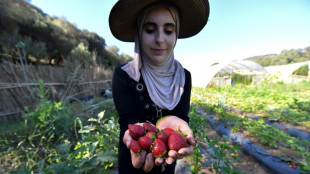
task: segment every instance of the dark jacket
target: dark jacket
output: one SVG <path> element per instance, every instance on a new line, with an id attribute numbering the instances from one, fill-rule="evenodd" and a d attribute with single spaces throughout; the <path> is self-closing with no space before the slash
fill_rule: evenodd
<path id="1" fill-rule="evenodd" d="M 159 118 L 157 113 L 156 106 L 152 101 L 147 91 L 142 75 L 138 83 L 131 78 L 129 76 L 126 72 L 121 69 L 123 65 L 116 68 L 114 72 L 112 83 L 112 89 L 113 97 L 116 109 L 119 115 L 120 132 L 119 151 L 119 173 L 133 174 L 144 173 L 142 169 L 137 169 L 133 168 L 131 161 L 131 156 L 129 150 L 123 142 L 122 139 L 125 132 L 128 128 L 128 124 L 134 124 L 138 122 L 142 122 L 151 121 L 154 125 Z M 174 115 L 179 117 L 185 121 L 189 122 L 188 114 L 190 106 L 191 82 L 191 76 L 190 72 L 184 69 L 185 71 L 186 80 L 185 81 L 184 92 L 178 105 L 172 110 L 162 110 L 162 116 L 170 115 Z M 165 173 L 174 173 L 175 162 L 172 164 L 166 166 Z M 152 171 L 147 173 L 160 173 L 160 167 L 154 167 Z"/>

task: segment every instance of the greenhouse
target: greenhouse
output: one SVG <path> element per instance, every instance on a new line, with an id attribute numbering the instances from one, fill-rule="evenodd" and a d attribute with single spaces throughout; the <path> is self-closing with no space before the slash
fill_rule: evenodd
<path id="1" fill-rule="evenodd" d="M 309 70 L 310 65 L 310 61 L 306 61 L 304 62 L 296 63 L 292 64 L 276 66 L 271 66 L 265 67 L 265 68 L 269 75 L 276 75 L 279 81 L 283 81 L 285 83 L 296 83 L 304 80 L 306 81 L 310 81 L 310 68 Z M 308 76 L 294 75 L 294 72 L 300 68 L 307 65 L 308 69 Z"/>
<path id="2" fill-rule="evenodd" d="M 267 72 L 264 68 L 263 66 L 252 61 L 246 60 L 240 60 L 236 61 L 233 61 L 229 63 L 225 64 L 218 64 L 212 65 L 208 67 L 204 70 L 204 76 L 202 81 L 202 78 L 196 79 L 193 76 L 193 84 L 194 86 L 205 87 L 209 85 L 214 86 L 225 86 L 225 85 L 233 83 L 232 79 L 232 75 L 235 74 L 235 76 L 240 76 L 255 77 L 253 78 L 255 81 L 259 81 L 255 79 L 261 79 Z"/>
<path id="3" fill-rule="evenodd" d="M 199 71 L 200 74 L 204 74 L 203 78 L 200 77 L 195 79 L 193 76 L 193 86 L 203 87 L 210 86 L 224 86 L 228 84 L 242 83 L 247 84 L 259 84 L 264 77 L 274 75 L 277 79 L 277 81 L 282 81 L 285 83 L 294 83 L 299 82 L 304 80 L 309 82 L 309 75 L 295 75 L 294 71 L 296 71 L 302 67 L 308 65 L 306 68 L 309 72 L 309 68 L 310 61 L 302 62 L 293 64 L 276 66 L 263 67 L 263 66 L 259 64 L 249 60 L 239 60 L 237 61 L 233 61 L 229 63 L 225 64 L 214 64 L 206 68 L 202 71 Z"/>

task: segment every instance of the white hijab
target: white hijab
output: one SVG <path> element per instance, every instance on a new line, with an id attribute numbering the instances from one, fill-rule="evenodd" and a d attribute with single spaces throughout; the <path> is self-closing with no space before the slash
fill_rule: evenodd
<path id="1" fill-rule="evenodd" d="M 154 6 L 149 8 L 139 15 L 138 20 L 138 28 L 137 33 L 135 39 L 135 50 L 134 59 L 122 67 L 123 70 L 126 71 L 129 76 L 138 83 L 141 75 L 141 73 L 147 88 L 148 93 L 153 102 L 158 106 L 164 109 L 173 110 L 179 102 L 184 91 L 185 79 L 185 74 L 184 70 L 182 66 L 178 61 L 174 59 L 174 55 L 173 50 L 169 57 L 159 66 L 154 66 L 148 59 L 141 49 L 141 42 L 140 38 L 144 21 L 148 11 L 153 8 L 157 7 L 159 6 Z M 175 20 L 177 37 L 178 39 L 179 23 L 179 18 L 177 10 L 175 8 L 167 6 L 166 8 L 170 11 L 173 18 Z"/>

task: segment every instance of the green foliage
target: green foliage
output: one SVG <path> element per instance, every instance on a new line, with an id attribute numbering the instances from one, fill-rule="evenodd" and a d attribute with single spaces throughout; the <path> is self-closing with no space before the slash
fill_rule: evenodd
<path id="1" fill-rule="evenodd" d="M 201 140 L 202 142 L 206 142 L 207 140 L 207 132 L 205 131 L 205 127 L 207 124 L 207 120 L 198 112 L 196 107 L 192 106 L 191 107 L 189 115 L 190 119 L 189 125 L 193 132 L 193 134 L 196 139 L 197 146 L 194 146 L 193 156 L 192 154 L 193 160 L 194 161 L 190 164 L 190 168 L 193 174 L 194 173 L 198 173 L 201 169 L 202 168 L 201 161 L 203 158 L 203 156 L 200 151 L 199 148 L 202 148 Z"/>
<path id="2" fill-rule="evenodd" d="M 47 101 L 49 96 L 50 92 L 48 88 L 45 88 L 43 80 L 39 79 L 38 82 L 38 86 L 37 88 L 33 88 L 32 90 L 32 94 L 33 93 L 35 94 L 34 99 L 37 101 Z"/>
<path id="3" fill-rule="evenodd" d="M 231 173 L 235 174 L 240 172 L 236 171 L 232 165 L 232 164 L 231 160 L 228 159 L 232 158 L 238 161 L 237 152 L 237 151 L 241 151 L 240 150 L 239 146 L 235 145 L 232 144 L 228 138 L 229 137 L 223 136 L 223 138 L 219 140 L 220 139 L 209 140 L 208 143 L 210 149 L 211 147 L 214 151 L 214 154 L 210 154 L 211 157 L 217 160 L 216 162 L 212 163 L 212 167 L 216 172 L 217 173 Z M 220 163 L 224 163 L 224 165 L 222 164 Z"/>
<path id="4" fill-rule="evenodd" d="M 101 64 L 108 66 L 114 66 L 118 65 L 118 62 L 116 58 L 115 60 L 115 55 L 112 54 L 108 52 L 105 57 L 102 57 L 102 58 L 98 60 Z"/>
<path id="5" fill-rule="evenodd" d="M 25 43 L 26 53 L 37 59 L 46 59 L 48 60 L 55 59 L 57 63 L 63 59 L 74 59 L 90 65 L 101 64 L 105 66 L 113 68 L 115 66 L 122 64 L 131 59 L 128 55 L 118 55 L 118 48 L 114 46 L 114 54 L 105 49 L 106 44 L 104 39 L 97 34 L 86 30 L 79 30 L 75 25 L 70 23 L 65 17 L 51 17 L 47 15 L 39 9 L 23 0 L 11 0 L 9 1 L 3 1 L 0 7 L 1 14 L 0 27 L 0 48 L 1 54 L 10 55 L 13 60 L 17 57 L 16 53 L 17 51 L 15 47 L 16 43 L 21 42 Z"/>
<path id="6" fill-rule="evenodd" d="M 283 83 L 283 82 L 279 80 L 279 76 L 280 72 L 276 72 L 276 73 L 266 76 L 263 78 L 260 84 L 263 86 L 271 85 L 269 86 L 273 87 L 276 83 L 277 84 Z"/>
<path id="7" fill-rule="evenodd" d="M 303 49 L 296 49 L 284 50 L 279 54 L 274 55 L 258 56 L 248 58 L 248 60 L 251 60 L 263 66 L 283 65 L 288 64 L 302 62 L 309 60 L 310 60 L 310 47 L 307 47 Z"/>
<path id="8" fill-rule="evenodd" d="M 253 76 L 246 75 L 236 74 L 238 73 L 233 73 L 231 77 L 232 81 L 236 82 L 235 83 L 235 84 L 242 83 L 240 84 L 250 85 L 252 84 L 252 80 Z"/>
<path id="9" fill-rule="evenodd" d="M 120 55 L 119 52 L 119 48 L 115 46 L 109 46 L 111 47 L 106 46 L 105 48 L 107 51 L 107 52 L 106 56 L 101 58 L 99 61 L 101 63 L 107 66 L 111 66 L 114 67 L 118 65 L 123 64 L 133 59 L 128 55 L 127 54 L 123 55 Z"/>
<path id="10" fill-rule="evenodd" d="M 58 141 L 64 138 L 71 138 L 69 137 L 64 137 L 70 135 L 71 126 L 73 121 L 71 117 L 70 110 L 60 102 L 44 101 L 37 106 L 35 110 L 24 115 L 24 119 L 26 120 L 27 124 L 33 128 L 33 131 L 24 136 L 29 138 L 27 139 L 32 146 L 34 146 L 33 142 L 35 138 L 39 138 L 46 137 L 49 141 L 54 139 Z"/>
<path id="11" fill-rule="evenodd" d="M 17 49 L 24 49 L 25 53 L 25 54 L 33 56 L 37 59 L 49 58 L 48 57 L 49 53 L 45 42 L 38 41 L 34 41 L 29 37 L 20 35 L 18 29 L 16 29 L 10 32 L 2 32 L 0 35 L 0 44 L 3 48 L 4 53 L 8 55 L 12 59 L 19 55 L 16 55 Z"/>
<path id="12" fill-rule="evenodd" d="M 308 76 L 309 69 L 308 65 L 308 64 L 301 67 L 292 73 L 292 74 L 304 76 Z"/>
<path id="13" fill-rule="evenodd" d="M 285 121 L 294 125 L 304 126 L 308 128 L 310 127 L 309 117 L 310 113 L 310 104 L 309 100 L 310 96 L 310 87 L 309 82 L 304 82 L 297 84 L 275 84 L 271 85 L 267 83 L 259 86 L 251 86 L 241 85 L 211 88 L 201 89 L 203 88 L 193 88 L 192 103 L 200 107 L 209 113 L 215 113 L 220 120 L 220 121 L 225 122 L 232 132 L 243 131 L 249 132 L 249 136 L 256 137 L 259 142 L 264 145 L 273 148 L 284 147 L 292 149 L 291 154 L 294 154 L 296 163 L 302 170 L 302 172 L 307 173 L 309 166 L 309 161 L 308 161 L 310 142 L 301 139 L 293 137 L 265 123 L 265 120 Z M 247 112 L 260 116 L 259 120 L 253 120 L 246 117 Z M 303 158 L 296 159 L 302 154 Z"/>
<path id="14" fill-rule="evenodd" d="M 103 119 L 104 115 L 104 111 L 98 114 L 98 118 L 93 118 L 88 120 L 90 124 L 85 126 L 80 125 L 81 127 L 79 132 L 81 135 L 81 139 L 73 148 L 73 144 L 71 142 L 67 141 L 57 146 L 56 154 L 51 160 L 49 165 L 40 165 L 41 163 L 45 163 L 45 161 L 41 161 L 37 166 L 39 169 L 45 173 L 63 173 L 65 170 L 69 173 L 101 173 L 105 171 L 112 166 L 116 166 L 117 162 L 118 146 L 118 139 L 120 130 L 115 117 L 111 117 L 111 119 Z"/>
<path id="15" fill-rule="evenodd" d="M 310 172 L 310 149 L 308 149 L 308 151 L 302 155 L 303 157 L 303 159 L 299 162 L 303 165 L 299 166 L 301 167 L 301 173 L 305 174 Z"/>
<path id="16" fill-rule="evenodd" d="M 47 99 L 49 92 L 44 86 L 41 80 L 38 88 L 34 90 L 37 95 L 36 101 L 38 101 L 38 105 L 35 109 L 31 110 L 27 107 L 25 108 L 27 113 L 24 116 L 24 122 L 19 129 L 11 129 L 9 134 L 4 134 L 4 136 L 0 136 L 0 164 L 2 168 L 0 172 L 31 173 L 108 173 L 111 167 L 115 167 L 117 164 L 118 145 L 120 128 L 117 121 L 118 117 L 115 111 L 115 108 L 111 106 L 112 101 L 102 102 L 97 104 L 107 104 L 107 106 L 101 106 L 96 110 L 105 109 L 110 115 L 105 115 L 105 111 L 101 111 L 95 118 L 91 117 L 87 122 L 73 115 L 71 109 L 74 109 L 66 103 L 54 102 Z M 96 115 L 94 109 L 91 114 Z M 79 108 L 82 113 L 84 108 Z"/>
<path id="17" fill-rule="evenodd" d="M 207 105 L 209 112 L 214 111 L 213 107 L 218 105 L 219 103 L 223 103 L 223 98 L 227 98 L 226 99 L 223 106 L 228 108 L 233 107 L 242 111 L 249 112 L 255 112 L 259 113 L 264 116 L 268 117 L 270 116 L 275 117 L 279 120 L 286 121 L 295 125 L 302 125 L 308 127 L 310 126 L 309 117 L 310 112 L 309 107 L 310 90 L 309 86 L 309 82 L 305 82 L 296 84 L 291 84 L 271 83 L 267 79 L 266 82 L 259 86 L 247 86 L 239 84 L 235 86 L 228 86 L 221 88 L 220 87 L 214 88 L 205 88 L 207 89 L 195 88 L 193 89 L 194 93 L 193 98 L 195 95 L 196 91 L 203 90 L 202 92 L 199 92 L 199 97 L 200 96 L 198 104 L 203 103 L 200 105 Z M 202 100 L 204 99 L 209 101 L 207 102 Z M 197 99 L 196 97 L 192 99 Z"/>
<path id="18" fill-rule="evenodd" d="M 192 131 L 195 138 L 197 144 L 194 148 L 193 154 L 191 155 L 193 159 L 191 163 L 189 164 L 191 172 L 197 174 L 202 168 L 201 161 L 209 159 L 216 159 L 216 161 L 211 164 L 212 168 L 218 173 L 240 173 L 232 166 L 232 162 L 231 158 L 238 161 L 237 151 L 240 151 L 239 146 L 231 144 L 225 136 L 223 139 L 216 139 L 212 140 L 208 138 L 208 134 L 206 131 L 206 126 L 208 125 L 207 121 L 204 116 L 200 114 L 195 106 L 191 106 L 189 115 L 190 119 L 189 125 Z M 206 158 L 202 155 L 200 149 L 204 148 L 203 143 L 207 144 L 209 148 L 214 150 L 215 154 L 208 154 Z M 224 166 L 219 164 L 224 163 Z"/>
<path id="19" fill-rule="evenodd" d="M 70 52 L 68 58 L 69 56 L 70 61 L 77 62 L 86 62 L 91 60 L 91 54 L 88 50 L 88 46 L 85 46 L 84 43 L 81 43 Z"/>

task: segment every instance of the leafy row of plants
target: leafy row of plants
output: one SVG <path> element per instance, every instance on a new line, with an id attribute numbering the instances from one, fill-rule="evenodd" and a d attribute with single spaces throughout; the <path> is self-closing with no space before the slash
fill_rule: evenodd
<path id="1" fill-rule="evenodd" d="M 227 111 L 228 106 L 233 106 L 239 109 L 254 113 L 268 113 L 263 109 L 257 109 L 257 106 L 263 106 L 268 105 L 268 101 L 272 106 L 272 102 L 274 102 L 273 106 L 278 105 L 286 105 L 286 110 L 289 106 L 290 111 L 293 112 L 292 106 L 288 104 L 290 100 L 285 100 L 284 93 L 276 93 L 275 91 L 279 92 L 283 88 L 289 89 L 293 87 L 290 86 L 286 87 L 282 84 L 276 87 L 279 89 L 273 90 L 266 90 L 266 85 L 264 88 L 243 86 L 219 88 L 208 89 L 194 88 L 192 100 L 193 103 L 203 109 L 210 114 L 216 114 L 220 121 L 225 123 L 233 132 L 241 131 L 242 132 L 248 132 L 250 136 L 256 137 L 261 144 L 273 148 L 284 147 L 293 149 L 295 159 L 292 159 L 305 173 L 310 171 L 310 142 L 290 136 L 279 130 L 265 124 L 263 117 L 257 120 L 252 120 L 238 113 Z M 301 91 L 302 95 L 295 95 L 298 96 L 307 95 L 309 87 L 305 87 L 304 84 L 299 84 L 301 88 L 292 88 L 296 91 Z M 300 111 L 304 111 L 305 108 L 296 106 Z M 276 103 L 275 98 L 279 98 L 280 104 Z M 307 102 L 305 98 L 301 97 L 296 100 L 304 100 Z M 305 118 L 305 122 L 309 122 L 309 119 Z M 270 99 L 264 99 L 267 95 Z M 281 110 L 277 113 L 279 114 L 284 111 Z M 289 117 L 289 119 L 294 119 L 294 117 Z M 233 102 L 234 99 L 238 102 Z M 281 119 L 284 116 L 280 115 Z"/>
<path id="2" fill-rule="evenodd" d="M 119 126 L 117 122 L 118 117 L 112 100 L 104 102 L 101 107 L 89 111 L 91 115 L 98 115 L 94 118 L 83 117 L 80 112 L 89 106 L 77 103 L 71 104 L 52 101 L 45 99 L 49 92 L 44 87 L 42 82 L 37 90 L 36 88 L 37 99 L 39 103 L 34 110 L 26 108 L 27 113 L 24 117 L 24 122 L 16 123 L 19 127 L 15 127 L 10 131 L 2 129 L 0 133 L 0 164 L 1 168 L 0 173 L 7 173 L 5 172 L 15 173 L 111 173 L 113 168 L 117 167 L 117 163 L 119 132 Z M 192 105 L 190 113 L 190 126 L 193 131 L 197 141 L 197 146 L 194 147 L 194 153 L 189 157 L 192 159 L 189 166 L 193 173 L 198 173 L 203 167 L 200 162 L 210 159 L 217 159 L 212 164 L 212 169 L 217 172 L 232 173 L 238 173 L 234 168 L 230 157 L 232 152 L 234 159 L 239 148 L 231 144 L 227 138 L 218 139 L 212 140 L 207 138 L 207 133 L 205 129 L 207 123 L 205 118 L 197 112 L 197 108 Z M 216 153 L 202 156 L 200 149 L 203 148 L 203 144 L 207 144 Z M 99 98 L 95 103 L 101 102 Z"/>
<path id="3" fill-rule="evenodd" d="M 98 103 L 102 102 L 99 108 L 85 110 L 90 107 L 81 103 L 75 103 L 71 104 L 51 101 L 47 99 L 49 92 L 44 86 L 43 82 L 40 80 L 39 87 L 35 89 L 36 99 L 39 103 L 35 109 L 25 108 L 26 112 L 23 122 L 16 123 L 17 127 L 13 129 L 7 130 L 2 129 L 0 133 L 0 164 L 1 168 L 0 173 L 84 173 L 112 173 L 113 168 L 117 167 L 119 132 L 118 117 L 112 100 L 108 100 L 103 102 L 98 99 L 93 102 Z M 207 122 L 203 115 L 200 115 L 195 106 L 192 106 L 190 112 L 190 126 L 193 131 L 197 141 L 197 146 L 194 147 L 194 152 L 190 157 L 189 167 L 193 173 L 198 173 L 203 167 L 200 162 L 210 159 L 217 159 L 212 164 L 212 169 L 217 172 L 232 173 L 238 173 L 232 165 L 231 153 L 235 159 L 238 147 L 231 144 L 227 138 L 217 139 L 213 140 L 209 139 L 205 129 Z M 214 154 L 203 155 L 200 150 L 203 146 L 205 144 L 214 150 Z M 83 116 L 83 114 L 87 114 L 92 116 Z"/>
<path id="4" fill-rule="evenodd" d="M 211 159 L 215 159 L 215 162 L 211 162 L 211 168 L 217 173 L 240 173 L 232 164 L 234 160 L 239 161 L 236 153 L 240 150 L 239 146 L 232 144 L 227 137 L 211 139 L 208 138 L 208 134 L 206 128 L 208 124 L 206 118 L 198 112 L 198 107 L 193 105 L 191 107 L 189 115 L 190 119 L 189 125 L 193 132 L 197 144 L 194 148 L 193 154 L 191 156 L 192 160 L 188 163 L 192 173 L 199 173 L 203 167 L 201 164 L 203 162 Z M 208 148 L 213 150 L 215 153 L 208 153 L 203 155 L 200 149 L 204 149 L 204 144 L 208 146 Z"/>
<path id="5" fill-rule="evenodd" d="M 26 108 L 27 113 L 24 115 L 22 124 L 18 123 L 21 127 L 10 131 L 0 132 L 0 173 L 7 173 L 5 172 L 15 173 L 105 173 L 109 172 L 112 168 L 117 166 L 119 126 L 117 122 L 118 118 L 114 111 L 114 105 L 112 100 L 108 100 L 103 103 L 103 107 L 97 109 L 96 111 L 92 110 L 94 117 L 76 116 L 77 110 L 86 115 L 90 113 L 83 112 L 83 109 L 78 106 L 65 103 L 51 101 L 46 99 L 48 92 L 44 86 L 41 82 L 37 92 L 39 105 L 33 110 Z M 105 115 L 105 108 L 109 115 Z"/>
<path id="6" fill-rule="evenodd" d="M 220 102 L 224 103 L 228 107 L 232 107 L 241 111 L 247 112 L 251 112 L 268 119 L 283 121 L 290 123 L 294 125 L 298 125 L 310 128 L 310 86 L 309 82 L 305 82 L 297 84 L 275 84 L 272 85 L 268 84 L 264 84 L 257 86 L 247 86 L 240 84 L 234 86 L 218 87 L 201 89 L 203 88 L 194 88 L 193 93 L 199 97 L 205 98 L 214 104 Z"/>

